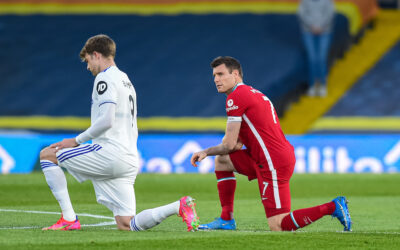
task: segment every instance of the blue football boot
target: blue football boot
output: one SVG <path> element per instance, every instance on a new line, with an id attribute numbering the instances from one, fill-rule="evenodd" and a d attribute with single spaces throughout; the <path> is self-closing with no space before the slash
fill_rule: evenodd
<path id="1" fill-rule="evenodd" d="M 230 220 L 224 220 L 219 217 L 220 218 L 215 218 L 215 220 L 207 224 L 203 224 L 198 227 L 199 230 L 236 230 L 236 223 L 234 219 Z"/>
<path id="2" fill-rule="evenodd" d="M 337 218 L 344 227 L 344 231 L 351 231 L 352 223 L 349 211 L 347 205 L 348 202 L 346 198 L 347 197 L 339 196 L 338 197 L 332 200 L 335 204 L 336 207 L 334 212 L 331 216 Z"/>

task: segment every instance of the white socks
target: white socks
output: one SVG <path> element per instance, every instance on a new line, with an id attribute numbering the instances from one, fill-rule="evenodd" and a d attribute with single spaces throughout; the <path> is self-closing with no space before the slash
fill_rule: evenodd
<path id="1" fill-rule="evenodd" d="M 59 166 L 52 162 L 47 160 L 41 160 L 40 163 L 43 172 L 45 176 L 47 182 L 54 196 L 59 203 L 63 214 L 64 219 L 68 221 L 76 221 L 76 215 L 72 206 L 68 192 L 66 179 L 63 170 Z"/>
<path id="2" fill-rule="evenodd" d="M 59 166 L 52 162 L 47 160 L 41 160 L 40 163 L 43 172 L 45 176 L 47 182 L 54 196 L 58 201 L 62 211 L 64 219 L 68 221 L 76 221 L 76 215 L 72 206 L 68 192 L 66 179 L 63 170 Z M 132 231 L 140 231 L 149 229 L 159 224 L 168 217 L 172 215 L 179 215 L 180 201 L 176 201 L 174 202 L 157 208 L 149 209 L 143 211 L 138 214 L 131 220 L 130 227 Z"/>
<path id="3" fill-rule="evenodd" d="M 179 214 L 180 201 L 176 201 L 167 205 L 151 209 L 144 210 L 135 216 L 131 221 L 130 226 L 132 231 L 140 231 L 149 229 L 157 225 L 170 216 Z"/>

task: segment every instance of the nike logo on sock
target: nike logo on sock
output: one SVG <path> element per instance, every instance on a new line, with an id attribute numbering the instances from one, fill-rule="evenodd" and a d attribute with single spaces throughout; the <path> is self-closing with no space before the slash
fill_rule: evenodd
<path id="1" fill-rule="evenodd" d="M 308 217 L 304 217 L 303 219 L 306 225 L 311 224 L 313 221 Z"/>

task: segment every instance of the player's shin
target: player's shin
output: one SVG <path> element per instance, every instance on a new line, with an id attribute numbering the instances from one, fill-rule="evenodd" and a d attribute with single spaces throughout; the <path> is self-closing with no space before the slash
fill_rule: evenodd
<path id="1" fill-rule="evenodd" d="M 148 209 L 143 211 L 138 214 L 133 218 L 132 219 L 130 224 L 131 226 L 131 230 L 134 231 L 140 231 L 149 229 L 159 224 L 168 217 L 172 215 L 176 215 L 179 214 L 179 208 L 180 204 L 179 201 L 177 201 L 167 205 L 151 209 Z"/>
<path id="2" fill-rule="evenodd" d="M 68 221 L 76 221 L 76 215 L 72 206 L 67 188 L 67 184 L 64 172 L 59 166 L 52 162 L 47 160 L 41 160 L 40 163 L 43 172 L 48 185 L 59 204 L 63 214 L 63 218 Z"/>
<path id="3" fill-rule="evenodd" d="M 235 176 L 233 172 L 225 171 L 215 171 L 217 180 L 217 185 L 221 206 L 222 207 L 221 218 L 224 220 L 232 220 L 233 218 L 233 211 L 234 197 L 236 186 L 236 180 Z"/>
<path id="4" fill-rule="evenodd" d="M 330 202 L 322 205 L 309 208 L 301 209 L 291 212 L 286 216 L 283 219 L 281 223 L 281 227 L 283 231 L 294 231 L 300 228 L 307 226 L 326 215 L 332 214 L 335 209 L 335 204 L 332 202 Z"/>

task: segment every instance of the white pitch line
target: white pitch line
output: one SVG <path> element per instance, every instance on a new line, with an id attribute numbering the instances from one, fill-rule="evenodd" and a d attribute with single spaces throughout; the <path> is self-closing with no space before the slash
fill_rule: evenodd
<path id="1" fill-rule="evenodd" d="M 114 218 L 113 217 L 98 215 L 84 213 L 80 214 L 77 214 L 78 216 L 95 218 L 112 220 L 112 221 L 96 223 L 97 224 L 84 224 L 80 226 L 84 227 L 93 227 L 102 226 L 115 225 L 116 223 Z M 5 209 L 0 209 L 0 212 L 12 212 L 23 213 L 44 214 L 56 214 L 60 215 L 62 213 L 58 212 L 37 211 L 25 210 Z M 36 229 L 41 228 L 38 226 L 27 226 L 23 227 L 6 227 L 0 228 L 0 230 L 13 229 Z"/>
<path id="2" fill-rule="evenodd" d="M 110 221 L 112 222 L 103 222 L 95 224 L 84 224 L 80 226 L 86 227 L 90 227 L 105 226 L 112 225 L 116 225 L 116 222 L 114 221 Z"/>
<path id="3" fill-rule="evenodd" d="M 56 214 L 60 215 L 62 213 L 58 212 L 54 212 L 40 211 L 22 210 L 6 209 L 0 209 L 0 212 L 15 212 L 28 213 L 45 214 Z M 98 218 L 114 220 L 114 218 L 113 217 L 98 215 L 89 214 L 85 213 L 81 213 L 83 214 L 76 214 L 79 216 L 87 217 Z"/>
<path id="4" fill-rule="evenodd" d="M 4 227 L 0 228 L 0 230 L 4 230 L 15 229 L 38 229 L 41 227 L 35 226 L 31 226 L 29 227 Z"/>

